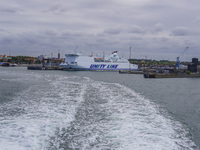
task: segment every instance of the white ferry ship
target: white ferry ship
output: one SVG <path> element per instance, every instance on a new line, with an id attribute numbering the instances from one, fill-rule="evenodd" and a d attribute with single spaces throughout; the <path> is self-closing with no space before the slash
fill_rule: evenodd
<path id="1" fill-rule="evenodd" d="M 117 51 L 114 51 L 108 59 L 105 59 L 105 57 L 99 57 L 87 56 L 81 55 L 77 53 L 71 54 L 65 54 L 65 62 L 60 64 L 61 68 L 64 70 L 95 70 L 110 71 L 129 70 L 137 70 L 138 68 L 139 67 L 135 64 L 132 64 L 127 60 L 119 57 L 117 53 Z"/>

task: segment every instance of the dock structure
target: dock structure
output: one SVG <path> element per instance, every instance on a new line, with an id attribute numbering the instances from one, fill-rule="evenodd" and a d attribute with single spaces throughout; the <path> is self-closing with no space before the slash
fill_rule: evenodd
<path id="1" fill-rule="evenodd" d="M 200 74 L 161 74 L 149 73 L 145 73 L 144 76 L 144 78 L 200 78 Z"/>
<path id="2" fill-rule="evenodd" d="M 144 72 L 140 70 L 119 70 L 119 73 L 122 74 L 143 74 Z"/>
<path id="3" fill-rule="evenodd" d="M 31 70 L 44 70 L 43 66 L 41 65 L 30 65 L 26 67 L 28 68 L 26 69 Z"/>
<path id="4" fill-rule="evenodd" d="M 45 67 L 41 65 L 31 65 L 27 66 L 27 69 L 30 70 L 62 70 L 59 66 Z"/>

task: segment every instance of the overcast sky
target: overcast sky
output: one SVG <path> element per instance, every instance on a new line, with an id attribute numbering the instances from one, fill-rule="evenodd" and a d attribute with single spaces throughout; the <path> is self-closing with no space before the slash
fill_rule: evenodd
<path id="1" fill-rule="evenodd" d="M 116 50 L 121 54 L 128 58 L 130 45 L 132 53 L 131 58 L 165 59 L 175 60 L 184 50 L 187 46 L 189 49 L 181 57 L 181 59 L 190 59 L 194 57 L 200 58 L 200 0 L 55 0 L 0 0 L 0 54 L 37 56 L 42 54 L 49 55 L 52 51 L 55 56 L 60 49 L 62 55 L 71 52 L 78 48 L 79 51 L 89 54 L 93 52 L 93 54 L 98 53 L 102 54 L 104 51 L 107 55 Z"/>

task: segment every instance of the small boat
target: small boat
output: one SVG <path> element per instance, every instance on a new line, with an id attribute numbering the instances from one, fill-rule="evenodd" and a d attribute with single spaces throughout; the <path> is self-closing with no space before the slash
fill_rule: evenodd
<path id="1" fill-rule="evenodd" d="M 15 64 L 10 64 L 10 67 L 16 67 L 18 65 L 14 63 Z"/>

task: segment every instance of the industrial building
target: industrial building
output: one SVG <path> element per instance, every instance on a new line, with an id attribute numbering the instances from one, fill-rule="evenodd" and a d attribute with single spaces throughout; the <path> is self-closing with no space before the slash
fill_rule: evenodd
<path id="1" fill-rule="evenodd" d="M 190 72 L 195 73 L 200 72 L 200 61 L 199 63 L 198 58 L 192 58 L 192 63 L 188 64 L 188 69 Z"/>

